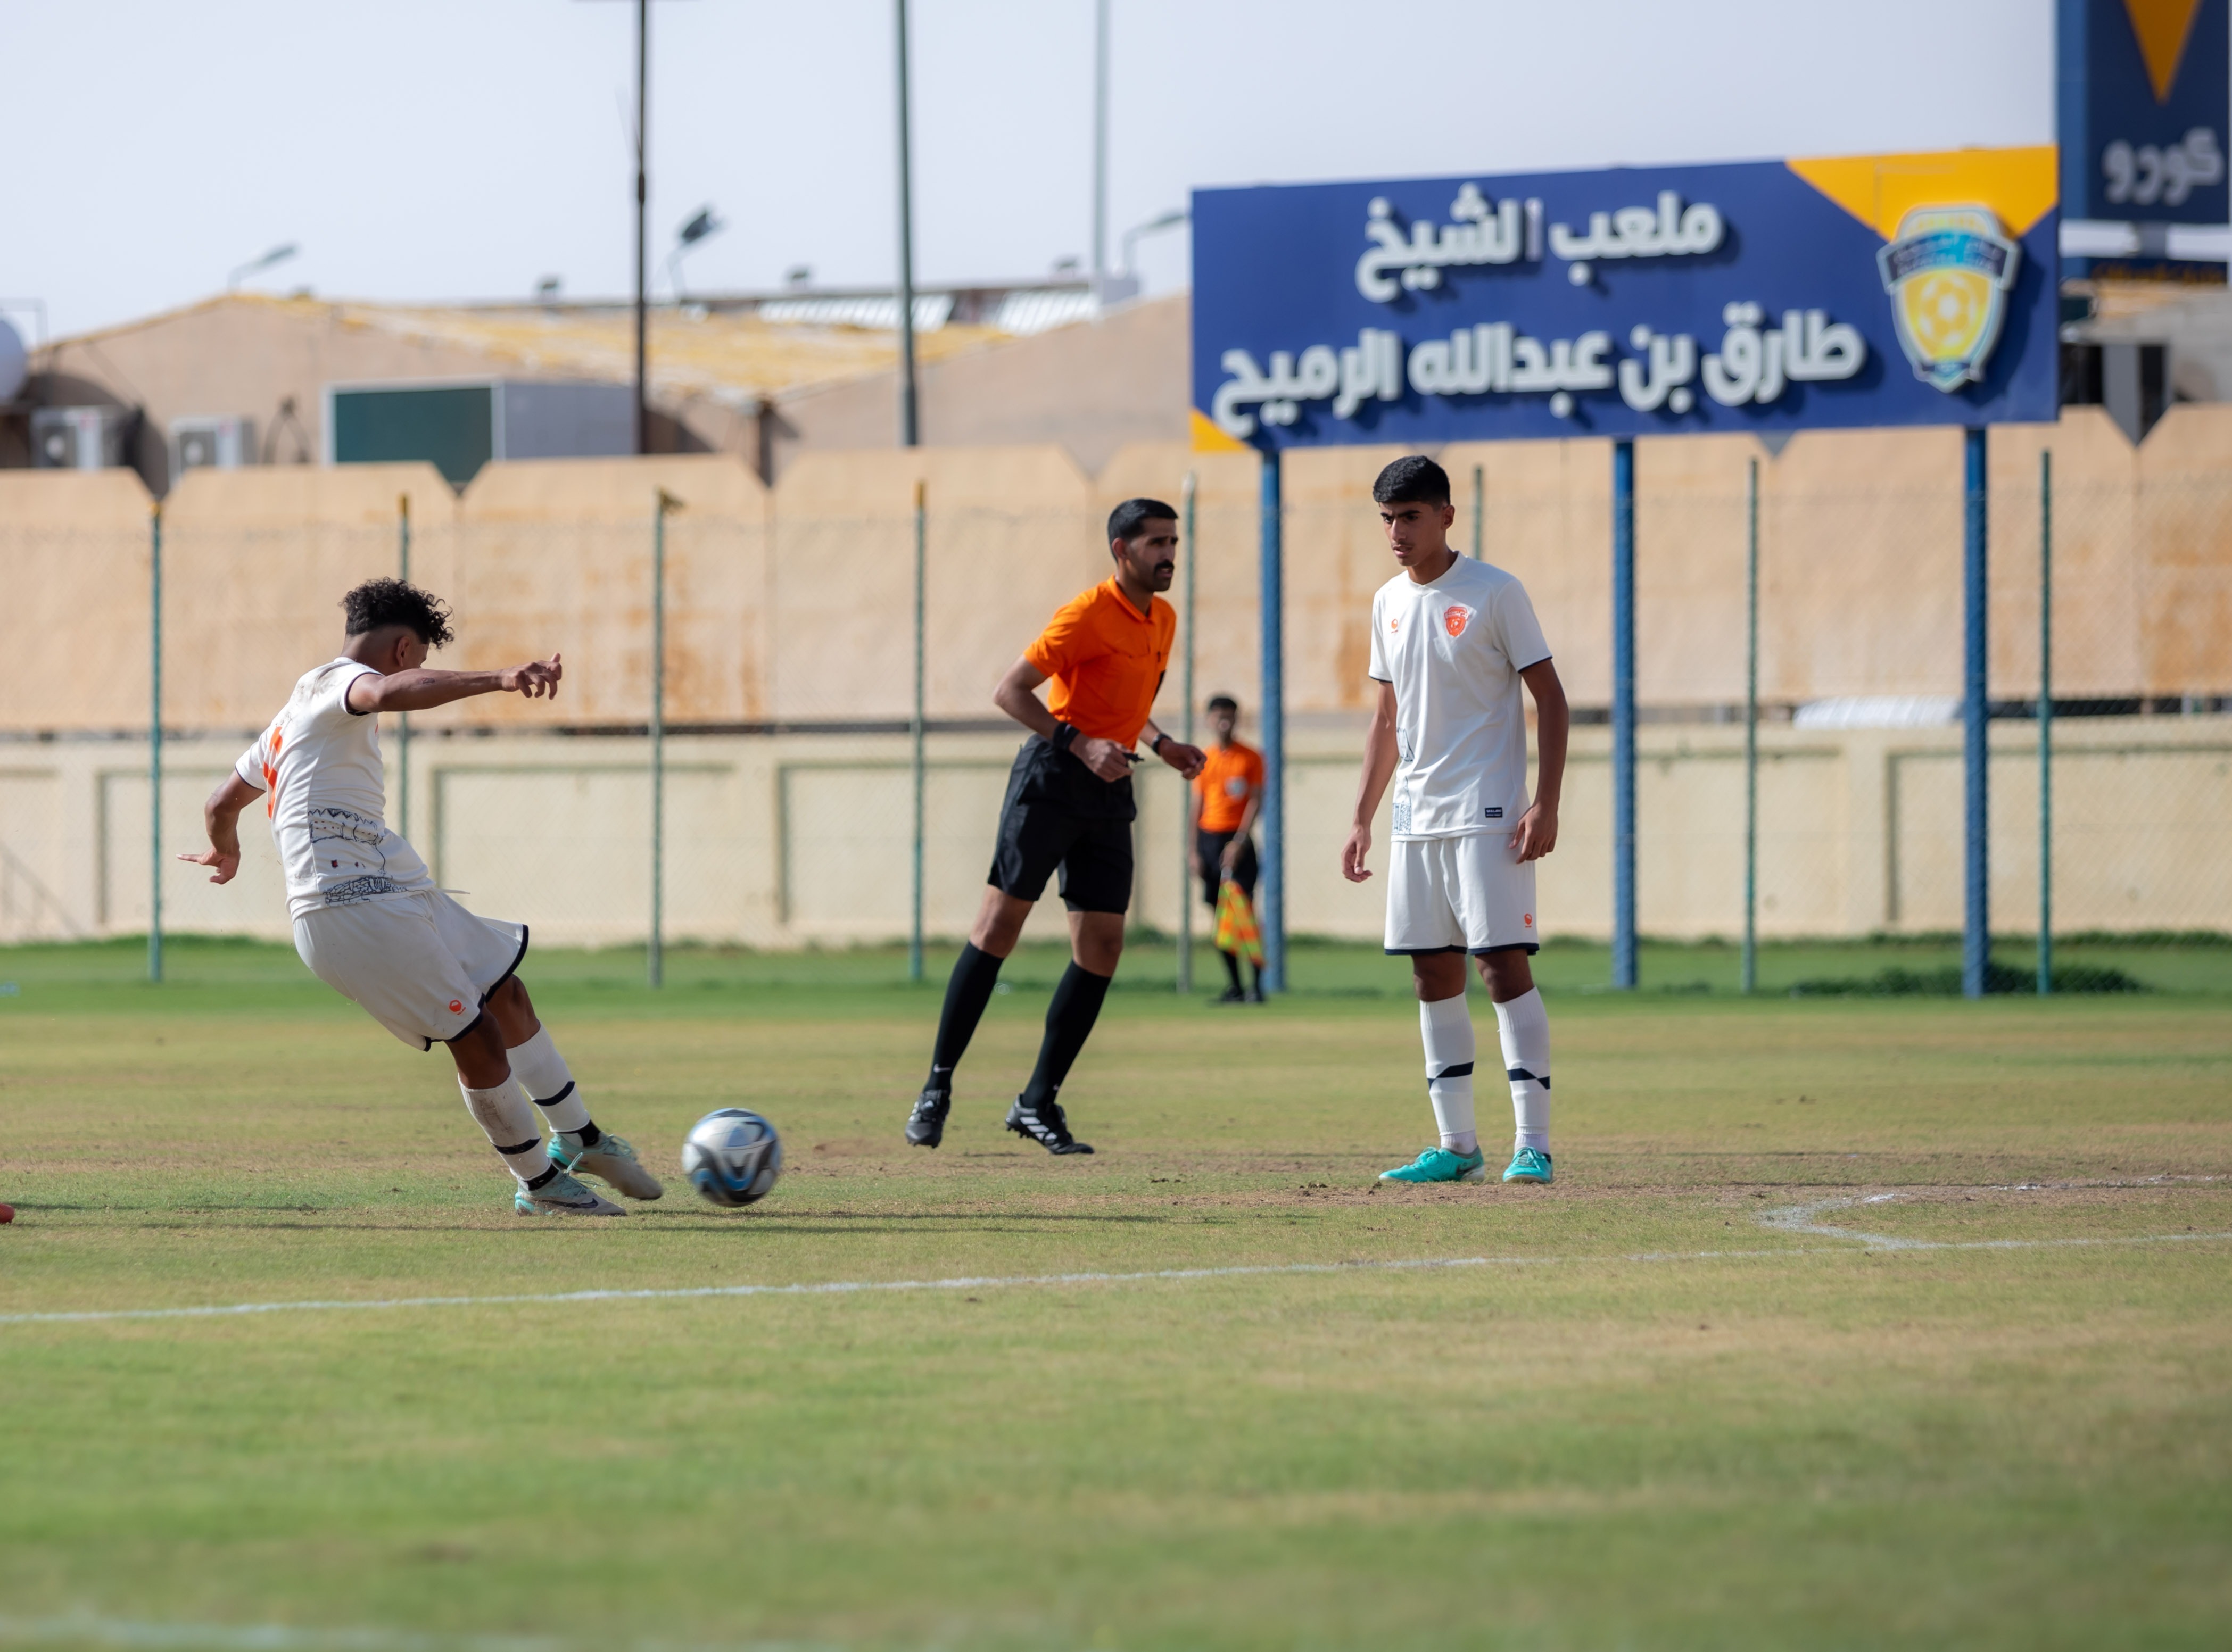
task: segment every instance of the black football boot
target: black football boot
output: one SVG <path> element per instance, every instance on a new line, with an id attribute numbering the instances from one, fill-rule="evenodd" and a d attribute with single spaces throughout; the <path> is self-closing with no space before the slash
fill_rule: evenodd
<path id="1" fill-rule="evenodd" d="M 1075 1140 L 1069 1131 L 1062 1107 L 1050 1099 L 1028 1110 L 1020 1096 L 1006 1118 L 1006 1127 L 1013 1132 L 1037 1142 L 1054 1156 L 1093 1154 L 1093 1146 Z"/>
<path id="2" fill-rule="evenodd" d="M 951 1101 L 951 1091 L 948 1089 L 926 1087 L 920 1093 L 905 1128 L 905 1137 L 910 1144 L 934 1149 L 940 1145 Z"/>

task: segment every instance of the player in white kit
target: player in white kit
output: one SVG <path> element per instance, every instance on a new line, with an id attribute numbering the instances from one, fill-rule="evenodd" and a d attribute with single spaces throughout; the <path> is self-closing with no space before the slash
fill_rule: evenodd
<path id="1" fill-rule="evenodd" d="M 527 925 L 477 917 L 436 886 L 417 852 L 384 822 L 385 787 L 376 714 L 422 709 L 494 691 L 555 697 L 563 671 L 558 656 L 500 671 L 436 671 L 421 669 L 431 650 L 452 640 L 447 612 L 438 600 L 399 580 L 382 578 L 357 586 L 343 598 L 347 636 L 341 656 L 304 674 L 282 711 L 204 805 L 210 850 L 178 857 L 214 869 L 211 883 L 228 883 L 239 871 L 238 814 L 263 794 L 285 875 L 297 953 L 315 973 L 416 1049 L 448 1046 L 468 1108 L 517 1181 L 514 1206 L 522 1214 L 622 1215 L 624 1210 L 575 1181 L 574 1170 L 598 1176 L 633 1199 L 657 1199 L 664 1190 L 623 1139 L 600 1131 L 515 971 L 529 944 Z M 535 1110 L 547 1116 L 553 1132 L 546 1150 Z"/>
<path id="2" fill-rule="evenodd" d="M 1484 1181 L 1488 1168 L 1476 1138 L 1471 1092 L 1476 1044 L 1466 999 L 1465 957 L 1476 961 L 1496 1011 L 1515 1120 L 1514 1153 L 1504 1182 L 1550 1182 L 1548 1026 L 1528 959 L 1538 949 L 1534 862 L 1554 849 L 1569 722 L 1567 702 L 1525 589 L 1509 573 L 1457 555 L 1446 542 L 1454 518 L 1447 474 L 1434 462 L 1416 455 L 1390 463 L 1372 490 L 1400 572 L 1374 594 L 1369 675 L 1379 684 L 1352 829 L 1343 850 L 1342 872 L 1352 883 L 1367 880 L 1372 820 L 1392 778 L 1394 794 L 1385 949 L 1411 959 L 1438 1143 L 1380 1179 L 1412 1182 Z M 1522 683 L 1536 702 L 1539 773 L 1529 802 Z"/>

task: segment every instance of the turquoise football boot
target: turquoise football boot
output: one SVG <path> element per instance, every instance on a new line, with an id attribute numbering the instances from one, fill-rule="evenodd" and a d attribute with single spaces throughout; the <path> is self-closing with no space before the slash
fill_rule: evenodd
<path id="1" fill-rule="evenodd" d="M 1485 1181 L 1487 1174 L 1483 1155 L 1477 1149 L 1470 1154 L 1461 1154 L 1437 1146 L 1424 1150 L 1412 1163 L 1381 1173 L 1379 1180 L 1411 1183 L 1454 1182 L 1475 1182 Z"/>
<path id="2" fill-rule="evenodd" d="M 1502 1178 L 1505 1182 L 1523 1182 L 1548 1185 L 1554 1182 L 1553 1159 L 1547 1151 L 1523 1147 L 1516 1150 L 1510 1164 L 1503 1173 Z"/>

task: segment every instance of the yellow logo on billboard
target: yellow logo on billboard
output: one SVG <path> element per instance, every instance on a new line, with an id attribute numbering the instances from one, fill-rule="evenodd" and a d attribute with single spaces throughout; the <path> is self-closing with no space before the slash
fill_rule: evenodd
<path id="1" fill-rule="evenodd" d="M 1982 206 L 1917 207 L 1901 217 L 1895 237 L 1878 252 L 1878 269 L 1891 301 L 1898 334 L 1918 378 L 1949 393 L 1967 383 L 1980 381 L 1999 336 L 2021 256 L 2021 246 L 2005 234 L 1996 217 Z"/>

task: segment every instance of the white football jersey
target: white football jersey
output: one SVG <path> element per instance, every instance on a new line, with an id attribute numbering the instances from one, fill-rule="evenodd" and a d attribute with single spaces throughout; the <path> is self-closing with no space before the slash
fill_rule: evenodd
<path id="1" fill-rule="evenodd" d="M 1394 686 L 1399 764 L 1393 780 L 1392 836 L 1400 839 L 1514 831 L 1528 804 L 1526 732 L 1519 672 L 1551 657 L 1530 603 L 1518 579 L 1492 566 L 1459 555 L 1440 578 L 1423 586 L 1401 572 L 1379 589 L 1373 599 L 1370 676 Z"/>
<path id="2" fill-rule="evenodd" d="M 415 850 L 384 822 L 385 788 L 376 716 L 352 713 L 345 699 L 349 684 L 373 669 L 343 657 L 315 669 L 300 678 L 285 708 L 237 763 L 236 771 L 245 782 L 264 791 L 275 841 L 285 873 L 290 917 L 298 917 L 327 907 L 433 890 L 433 880 Z"/>

